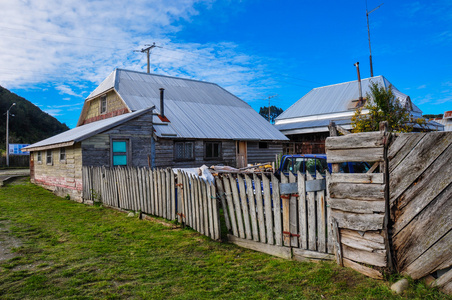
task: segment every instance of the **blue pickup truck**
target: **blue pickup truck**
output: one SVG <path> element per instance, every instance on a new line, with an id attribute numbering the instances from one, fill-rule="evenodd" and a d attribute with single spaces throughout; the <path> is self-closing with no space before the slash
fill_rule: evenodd
<path id="1" fill-rule="evenodd" d="M 278 176 L 282 173 L 288 177 L 290 171 L 291 172 L 296 175 L 298 171 L 304 174 L 308 171 L 315 177 L 316 171 L 318 171 L 323 175 L 325 175 L 327 169 L 331 174 L 332 170 L 332 165 L 327 163 L 327 158 L 326 154 L 294 154 L 292 155 L 283 155 L 281 159 L 280 165 L 278 169 L 275 173 L 276 176 Z M 365 162 L 345 162 L 340 164 L 339 172 L 344 173 L 366 173 L 370 168 L 369 164 Z"/>

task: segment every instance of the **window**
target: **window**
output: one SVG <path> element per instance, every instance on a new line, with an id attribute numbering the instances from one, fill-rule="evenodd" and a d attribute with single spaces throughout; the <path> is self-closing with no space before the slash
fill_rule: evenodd
<path id="1" fill-rule="evenodd" d="M 46 164 L 51 165 L 52 163 L 52 150 L 47 150 L 46 153 Z"/>
<path id="2" fill-rule="evenodd" d="M 268 149 L 268 142 L 259 142 L 259 149 Z"/>
<path id="3" fill-rule="evenodd" d="M 221 142 L 206 142 L 205 145 L 205 159 L 214 159 L 221 158 Z"/>
<path id="4" fill-rule="evenodd" d="M 39 151 L 37 153 L 37 161 L 38 163 L 42 163 L 42 153 L 43 152 Z"/>
<path id="5" fill-rule="evenodd" d="M 174 155 L 176 160 L 193 160 L 194 158 L 194 143 L 192 142 L 175 142 L 174 145 Z"/>
<path id="6" fill-rule="evenodd" d="M 60 161 L 65 161 L 66 159 L 66 157 L 65 148 L 60 148 Z"/>
<path id="7" fill-rule="evenodd" d="M 112 165 L 115 166 L 126 166 L 128 163 L 128 148 L 128 141 L 126 140 L 112 140 Z"/>
<path id="8" fill-rule="evenodd" d="M 107 111 L 107 100 L 106 96 L 102 96 L 100 102 L 100 112 L 101 114 L 105 114 Z"/>

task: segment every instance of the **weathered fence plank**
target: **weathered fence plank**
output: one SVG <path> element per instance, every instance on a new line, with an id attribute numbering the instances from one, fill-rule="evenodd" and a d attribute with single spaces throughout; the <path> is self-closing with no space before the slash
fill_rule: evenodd
<path id="1" fill-rule="evenodd" d="M 299 243 L 299 247 L 303 249 L 308 249 L 308 235 L 307 212 L 307 202 L 306 197 L 305 180 L 305 176 L 299 170 L 297 174 L 298 182 L 298 188 L 299 200 L 298 204 L 299 222 L 299 228 L 298 232 L 300 236 Z"/>
<path id="2" fill-rule="evenodd" d="M 262 175 L 263 188 L 264 192 L 264 197 L 265 217 L 266 221 L 267 237 L 267 243 L 272 245 L 273 243 L 274 245 L 273 224 L 272 204 L 271 197 L 270 186 L 270 182 L 268 178 L 264 175 Z"/>
<path id="3" fill-rule="evenodd" d="M 282 223 L 283 221 L 282 227 L 284 235 L 284 246 L 290 247 L 291 245 L 290 232 L 290 197 L 287 195 L 283 195 L 282 200 Z M 283 174 L 281 174 L 281 183 L 284 184 L 288 183 L 288 178 Z"/>
<path id="4" fill-rule="evenodd" d="M 231 190 L 230 185 L 229 177 L 225 176 L 224 178 L 223 176 L 223 181 L 226 195 L 227 203 L 228 204 L 226 210 L 228 207 L 229 211 L 229 215 L 231 219 L 232 230 L 234 236 L 238 236 L 238 232 L 236 216 L 234 209 L 233 199 Z"/>
<path id="5" fill-rule="evenodd" d="M 246 195 L 245 184 L 242 176 L 238 174 L 237 177 L 237 181 L 239 186 L 240 198 L 241 205 L 243 216 L 245 228 L 245 231 L 246 239 L 252 239 L 250 222 L 247 199 Z"/>
<path id="6" fill-rule="evenodd" d="M 234 201 L 234 206 L 237 219 L 239 233 L 239 237 L 241 238 L 245 238 L 245 233 L 242 214 L 240 199 L 237 186 L 237 181 L 233 176 L 229 175 L 232 193 Z"/>
<path id="7" fill-rule="evenodd" d="M 340 183 L 330 183 L 329 187 L 330 197 L 331 198 L 353 199 L 358 200 L 379 200 L 384 199 L 384 185 L 376 184 L 362 184 Z"/>
<path id="8" fill-rule="evenodd" d="M 266 243 L 267 239 L 266 238 L 266 230 L 264 212 L 264 207 L 262 194 L 263 194 L 262 188 L 262 184 L 260 179 L 255 173 L 253 176 L 254 180 L 255 190 L 256 203 L 258 218 L 259 234 L 260 238 L 260 242 L 265 243 Z"/>
<path id="9" fill-rule="evenodd" d="M 248 199 L 249 203 L 249 211 L 251 218 L 252 236 L 254 241 L 259 241 L 259 235 L 256 214 L 256 209 L 254 193 L 253 186 L 251 178 L 247 175 L 245 175 L 246 186 Z"/>
<path id="10" fill-rule="evenodd" d="M 307 204 L 308 226 L 308 249 L 311 250 L 317 250 L 316 239 L 316 215 L 315 196 L 315 192 L 308 192 L 307 195 Z M 308 172 L 307 171 L 306 176 L 307 181 L 312 180 L 314 180 L 313 176 Z"/>
<path id="11" fill-rule="evenodd" d="M 326 252 L 326 213 L 325 194 L 325 190 L 322 190 L 317 192 L 317 225 L 318 247 L 318 251 L 322 252 Z M 316 179 L 321 179 L 324 177 L 317 171 L 316 175 Z"/>
<path id="12" fill-rule="evenodd" d="M 230 219 L 228 211 L 228 207 L 226 203 L 226 198 L 225 189 L 224 189 L 222 180 L 218 177 L 215 178 L 215 179 L 217 190 L 217 194 L 219 198 L 221 201 L 221 207 L 222 207 L 225 220 L 226 227 L 230 232 L 232 229 Z"/>
<path id="13" fill-rule="evenodd" d="M 369 148 L 382 148 L 384 144 L 384 138 L 382 132 L 365 132 L 363 133 L 358 133 L 345 136 L 331 137 L 326 140 L 325 144 L 325 148 L 334 150 L 335 149 L 346 149 Z M 347 159 L 343 161 L 348 161 Z"/>
<path id="14" fill-rule="evenodd" d="M 292 194 L 291 196 L 290 194 L 289 205 L 289 227 L 291 239 L 291 245 L 296 246 L 299 244 L 297 234 L 298 236 L 298 227 L 297 200 L 296 196 Z M 290 172 L 289 175 L 289 183 L 293 183 L 296 184 L 296 178 L 292 172 Z"/>

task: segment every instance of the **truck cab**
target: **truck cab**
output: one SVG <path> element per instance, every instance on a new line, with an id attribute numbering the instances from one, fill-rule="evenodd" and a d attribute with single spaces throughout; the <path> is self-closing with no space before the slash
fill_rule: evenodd
<path id="1" fill-rule="evenodd" d="M 287 177 L 291 171 L 295 176 L 299 170 L 303 175 L 307 171 L 315 177 L 317 171 L 324 176 L 327 169 L 331 174 L 332 170 L 332 165 L 327 163 L 327 158 L 326 154 L 294 154 L 292 155 L 283 155 L 281 159 L 280 165 L 278 169 L 274 174 L 279 177 L 282 172 Z M 345 162 L 340 164 L 339 172 L 344 173 L 363 173 L 367 172 L 370 168 L 369 164 L 365 162 Z"/>

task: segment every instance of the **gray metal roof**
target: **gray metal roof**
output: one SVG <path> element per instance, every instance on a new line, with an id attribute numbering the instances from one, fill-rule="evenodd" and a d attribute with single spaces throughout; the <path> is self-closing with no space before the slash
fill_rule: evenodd
<path id="1" fill-rule="evenodd" d="M 54 148 L 58 147 L 63 143 L 65 147 L 84 140 L 94 135 L 105 131 L 109 129 L 119 125 L 125 122 L 149 112 L 152 111 L 152 106 L 151 108 L 140 110 L 133 113 L 118 116 L 106 119 L 80 126 L 76 127 L 72 129 L 38 142 L 23 148 L 24 150 L 29 151 L 41 150 L 41 148 L 46 149 Z"/>
<path id="2" fill-rule="evenodd" d="M 357 100 L 359 97 L 358 82 L 357 80 L 348 82 L 316 88 L 315 88 L 309 92 L 276 118 L 277 122 L 279 120 L 301 117 L 327 114 L 351 111 L 350 106 L 353 100 Z M 361 81 L 363 98 L 368 93 L 370 93 L 370 81 L 377 83 L 387 88 L 391 85 L 394 94 L 399 101 L 403 104 L 409 101 L 409 96 L 400 92 L 383 76 L 375 76 L 377 77 L 367 78 Z M 417 116 L 423 112 L 412 103 L 413 111 Z"/>
<path id="3" fill-rule="evenodd" d="M 339 118 L 337 119 L 327 119 L 315 120 L 296 122 L 288 123 L 277 125 L 275 125 L 276 128 L 284 133 L 286 131 L 296 129 L 314 128 L 321 127 L 327 127 L 330 123 L 330 121 L 334 121 L 336 125 L 344 126 L 345 125 L 350 125 L 351 123 L 351 118 Z"/>
<path id="4" fill-rule="evenodd" d="M 165 115 L 170 121 L 169 126 L 156 126 L 156 135 L 163 137 L 214 139 L 250 140 L 288 140 L 285 136 L 261 116 L 248 104 L 219 86 L 213 83 L 126 70 L 116 69 L 88 96 L 87 101 L 113 88 L 124 101 L 130 110 L 135 111 L 152 106 L 156 106 L 156 112 L 160 112 L 160 88 L 164 88 L 165 110 Z M 154 122 L 161 122 L 155 117 Z"/>

